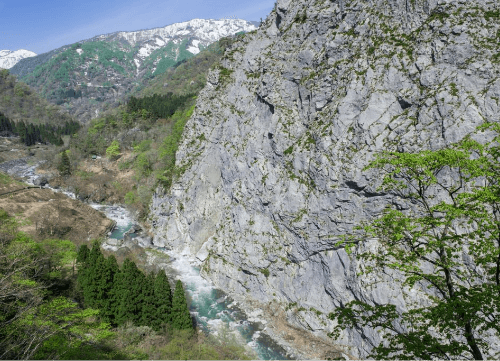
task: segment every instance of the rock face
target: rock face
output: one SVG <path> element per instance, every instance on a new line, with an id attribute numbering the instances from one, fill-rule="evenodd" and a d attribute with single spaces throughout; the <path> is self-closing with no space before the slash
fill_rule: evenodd
<path id="1" fill-rule="evenodd" d="M 423 304 L 425 298 L 410 294 L 399 287 L 390 274 L 359 278 L 356 273 L 360 265 L 343 250 L 335 247 L 338 236 L 344 234 L 360 221 L 374 219 L 388 204 L 398 202 L 394 195 L 376 191 L 381 179 L 377 173 L 361 171 L 378 151 L 385 149 L 409 152 L 427 148 L 436 149 L 461 139 L 483 121 L 499 121 L 500 110 L 499 49 L 500 19 L 498 3 L 493 1 L 407 0 L 346 1 L 342 0 L 278 0 L 274 9 L 258 31 L 250 33 L 226 52 L 221 65 L 209 74 L 207 86 L 200 94 L 194 114 L 186 125 L 185 138 L 177 153 L 177 165 L 185 171 L 167 195 L 159 189 L 153 200 L 150 220 L 155 235 L 153 244 L 192 252 L 202 263 L 202 274 L 231 295 L 244 295 L 262 303 L 275 302 L 286 308 L 289 322 L 326 339 L 333 326 L 325 315 L 353 298 L 372 303 L 392 302 L 402 310 L 412 303 Z M 381 339 L 374 330 L 345 330 L 341 343 L 351 355 L 363 358 Z M 382 281 L 375 288 L 367 287 L 375 280 Z"/>

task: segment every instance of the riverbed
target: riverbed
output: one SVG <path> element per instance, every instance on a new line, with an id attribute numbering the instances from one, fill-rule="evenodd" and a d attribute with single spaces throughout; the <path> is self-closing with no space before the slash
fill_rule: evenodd
<path id="1" fill-rule="evenodd" d="M 211 283 L 200 276 L 199 262 L 190 254 L 180 254 L 164 248 L 156 247 L 151 244 L 147 247 L 168 255 L 170 261 L 166 264 L 161 264 L 173 285 L 178 278 L 182 281 L 186 290 L 191 314 L 195 319 L 197 325 L 202 332 L 230 339 L 244 346 L 249 350 L 253 351 L 254 357 L 264 360 L 288 360 L 293 358 L 286 351 L 265 333 L 266 327 L 266 321 L 259 318 L 260 312 L 246 314 L 235 301 L 221 290 L 214 288 Z M 115 229 L 108 235 L 109 239 L 121 240 L 130 229 L 138 224 L 133 214 L 121 205 L 108 205 L 88 203 L 91 207 L 104 213 L 107 217 L 115 222 Z M 37 183 L 36 164 L 29 164 L 26 159 L 20 159 L 8 164 L 3 164 L 10 174 L 20 176 L 28 183 L 32 185 Z M 75 194 L 62 189 L 54 189 L 47 185 L 45 187 L 76 200 Z M 129 238 L 133 240 L 135 235 L 131 233 Z M 142 243 L 136 242 L 142 247 Z"/>

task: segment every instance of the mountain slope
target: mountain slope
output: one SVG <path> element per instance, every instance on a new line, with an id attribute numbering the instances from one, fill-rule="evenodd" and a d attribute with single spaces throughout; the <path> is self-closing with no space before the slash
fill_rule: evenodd
<path id="1" fill-rule="evenodd" d="M 21 60 L 27 58 L 32 57 L 38 55 L 31 51 L 26 50 L 22 49 L 16 50 L 18 51 L 2 50 L 0 52 L 0 68 L 9 69 L 13 67 L 17 63 Z"/>
<path id="2" fill-rule="evenodd" d="M 166 195 L 159 189 L 153 199 L 150 218 L 155 245 L 189 251 L 202 262 L 202 274 L 238 300 L 256 302 L 262 310 L 281 310 L 290 323 L 322 338 L 333 347 L 326 335 L 334 327 L 327 314 L 354 298 L 375 304 L 393 303 L 400 309 L 423 304 L 427 298 L 423 294 L 408 295 L 390 274 L 356 277 L 360 264 L 335 245 L 340 237 L 362 221 L 378 216 L 387 204 L 399 202 L 395 195 L 377 191 L 380 180 L 376 171 L 361 171 L 377 152 L 385 149 L 411 152 L 427 148 L 436 149 L 461 139 L 485 121 L 500 121 L 500 60 L 499 55 L 500 13 L 498 3 L 489 1 L 367 1 L 278 0 L 275 8 L 256 33 L 248 34 L 226 52 L 220 66 L 208 74 L 208 83 L 199 95 L 195 111 L 185 127 L 184 139 L 176 155 L 176 166 L 185 172 Z M 382 339 L 374 329 L 346 329 L 340 342 L 347 353 L 363 359 Z M 307 357 L 328 358 L 327 350 L 305 345 L 301 352 Z M 293 348 L 298 344 L 285 340 L 270 324 L 266 330 Z M 366 288 L 373 280 L 382 282 L 376 287 Z M 500 345 L 497 339 L 490 339 L 490 345 Z"/>
<path id="3" fill-rule="evenodd" d="M 211 20 L 195 19 L 190 21 L 171 25 L 161 28 L 129 32 L 118 32 L 99 36 L 55 50 L 50 57 L 44 54 L 20 62 L 10 70 L 54 104 L 62 104 L 72 114 L 84 121 L 97 116 L 101 111 L 114 106 L 130 91 L 140 89 L 150 79 L 161 74 L 179 62 L 192 57 L 210 44 L 224 37 L 241 32 L 254 30 L 255 26 L 245 20 Z"/>
<path id="4" fill-rule="evenodd" d="M 58 106 L 51 104 L 45 99 L 41 97 L 32 89 L 24 83 L 17 80 L 15 76 L 9 74 L 8 70 L 5 69 L 0 71 L 0 113 L 4 114 L 9 120 L 16 122 L 22 121 L 28 124 L 48 124 L 58 126 L 62 126 L 67 122 L 73 122 L 74 118 Z"/>

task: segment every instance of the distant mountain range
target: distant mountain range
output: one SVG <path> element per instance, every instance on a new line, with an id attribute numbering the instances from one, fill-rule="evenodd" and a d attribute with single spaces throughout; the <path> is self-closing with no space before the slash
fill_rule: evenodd
<path id="1" fill-rule="evenodd" d="M 20 49 L 16 51 L 6 50 L 0 50 L 0 68 L 9 69 L 11 68 L 21 60 L 27 58 L 36 56 L 37 54 L 31 51 L 29 51 L 24 49 Z"/>
<path id="2" fill-rule="evenodd" d="M 97 116 L 101 111 L 114 106 L 133 90 L 141 89 L 150 79 L 163 73 L 180 62 L 194 56 L 214 42 L 222 38 L 245 32 L 256 30 L 258 23 L 237 19 L 226 19 L 216 20 L 194 19 L 186 22 L 178 23 L 159 28 L 129 32 L 117 32 L 101 35 L 56 49 L 50 52 L 20 60 L 9 71 L 29 85 L 51 102 L 63 106 L 80 120 L 85 121 Z"/>

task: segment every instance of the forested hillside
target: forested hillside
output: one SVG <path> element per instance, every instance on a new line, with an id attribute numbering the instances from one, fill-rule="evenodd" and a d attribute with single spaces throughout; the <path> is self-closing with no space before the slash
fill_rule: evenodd
<path id="1" fill-rule="evenodd" d="M 77 250 L 73 241 L 48 238 L 34 239 L 18 230 L 27 222 L 18 216 L 14 216 L 0 208 L 0 304 L 0 359 L 164 359 L 248 359 L 244 349 L 233 344 L 193 332 L 193 327 L 182 283 L 177 280 L 174 291 L 164 271 L 146 274 L 137 268 L 136 264 L 127 258 L 120 266 L 114 256 L 104 257 L 100 250 L 100 242 L 96 240 L 90 250 L 85 243 Z M 0 188 L 17 183 L 3 174 L 0 178 Z"/>
<path id="2" fill-rule="evenodd" d="M 9 74 L 8 70 L 4 69 L 0 71 L 0 110 L 4 117 L 8 118 L 13 123 L 24 122 L 27 124 L 46 124 L 58 127 L 63 127 L 66 122 L 71 123 L 75 121 L 73 117 L 59 107 L 49 103 L 46 99 L 42 98 L 39 94 L 24 83 L 17 80 L 15 76 Z"/>

